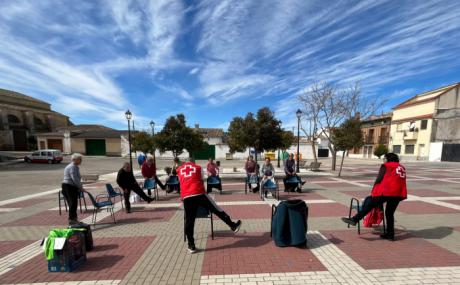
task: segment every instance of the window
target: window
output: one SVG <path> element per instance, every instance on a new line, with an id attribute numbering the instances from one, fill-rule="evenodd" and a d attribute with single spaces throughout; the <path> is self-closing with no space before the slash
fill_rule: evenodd
<path id="1" fill-rule="evenodd" d="M 427 128 L 427 122 L 429 121 L 425 120 L 421 120 L 421 128 L 420 126 L 421 130 L 426 130 Z"/>
<path id="2" fill-rule="evenodd" d="M 411 132 L 417 131 L 416 130 L 416 124 L 413 120 L 411 123 L 410 121 L 409 130 Z"/>
<path id="3" fill-rule="evenodd" d="M 20 122 L 19 118 L 17 116 L 13 115 L 12 116 L 11 114 L 7 116 L 8 122 L 10 124 L 19 124 Z"/>
<path id="4" fill-rule="evenodd" d="M 406 145 L 405 148 L 405 154 L 414 154 L 414 145 Z"/>
<path id="5" fill-rule="evenodd" d="M 393 152 L 397 154 L 400 154 L 401 150 L 401 145 L 394 145 L 393 148 Z"/>
<path id="6" fill-rule="evenodd" d="M 47 156 L 47 152 L 41 152 L 41 156 Z"/>

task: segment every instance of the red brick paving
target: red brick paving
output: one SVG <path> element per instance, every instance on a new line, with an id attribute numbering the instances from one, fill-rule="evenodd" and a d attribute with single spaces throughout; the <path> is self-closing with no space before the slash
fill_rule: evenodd
<path id="1" fill-rule="evenodd" d="M 68 212 L 65 212 L 64 207 L 62 210 L 62 215 L 60 216 L 58 210 L 46 210 L 38 213 L 6 224 L 0 225 L 1 227 L 12 226 L 64 226 L 68 224 Z M 82 213 L 78 210 L 77 212 L 79 221 L 89 216 L 91 212 L 84 212 Z"/>
<path id="2" fill-rule="evenodd" d="M 348 216 L 348 214 L 349 208 L 344 206 L 341 204 L 337 203 L 311 204 L 307 203 L 309 210 L 309 217 L 333 217 Z"/>
<path id="3" fill-rule="evenodd" d="M 294 199 L 311 200 L 319 200 L 328 199 L 323 196 L 319 194 L 316 192 L 305 192 L 305 188 L 302 193 L 292 192 L 288 192 L 290 193 L 280 191 L 280 200 L 290 200 Z"/>
<path id="4" fill-rule="evenodd" d="M 32 198 L 34 199 L 30 199 L 22 201 L 12 203 L 0 206 L 0 208 L 22 208 L 30 206 L 37 204 L 46 202 L 51 201 L 50 199 L 46 198 Z M 56 205 L 57 203 L 57 193 L 56 195 Z"/>
<path id="5" fill-rule="evenodd" d="M 132 212 L 128 214 L 124 211 L 119 211 L 115 213 L 115 218 L 117 223 L 130 224 L 134 223 L 153 222 L 168 222 L 178 209 L 177 207 L 157 208 L 138 207 L 132 206 Z M 112 217 L 108 216 L 97 223 L 112 223 L 113 221 Z"/>
<path id="6" fill-rule="evenodd" d="M 236 194 L 232 193 L 231 195 L 224 192 L 224 194 L 220 194 L 216 193 L 213 194 L 214 198 L 215 201 L 219 202 L 238 201 L 261 201 L 259 193 L 256 193 L 248 192 L 248 194 Z"/>
<path id="7" fill-rule="evenodd" d="M 460 205 L 460 200 L 444 200 L 443 202 L 449 203 L 457 205 Z"/>
<path id="8" fill-rule="evenodd" d="M 460 196 L 460 193 L 457 195 L 445 192 L 433 190 L 425 189 L 410 189 L 409 195 L 410 194 L 422 197 L 447 197 Z"/>
<path id="9" fill-rule="evenodd" d="M 325 271 L 326 269 L 316 257 L 307 249 L 290 247 L 280 248 L 275 246 L 268 233 L 248 233 L 235 235 L 223 233 L 217 233 L 214 240 L 208 237 L 202 269 L 202 275 L 242 274 L 289 272 L 320 271 Z"/>
<path id="10" fill-rule="evenodd" d="M 313 182 L 313 184 L 321 186 L 325 188 L 336 188 L 345 187 L 349 187 L 350 184 L 343 182 L 337 182 L 327 183 Z"/>
<path id="11" fill-rule="evenodd" d="M 441 206 L 435 205 L 420 201 L 402 201 L 399 205 L 397 209 L 397 211 L 399 211 L 408 214 L 415 214 L 413 215 L 422 214 L 443 214 L 456 213 L 460 213 L 460 211 L 453 209 Z"/>
<path id="12" fill-rule="evenodd" d="M 127 237 L 105 238 L 98 238 L 94 240 L 95 247 L 94 251 L 87 252 L 87 261 L 73 272 L 69 273 L 51 273 L 47 272 L 47 263 L 43 254 L 40 255 L 28 261 L 5 274 L 0 277 L 0 284 L 11 283 L 28 283 L 51 282 L 79 281 L 98 280 L 122 280 L 155 238 L 151 236 L 149 237 Z"/>
<path id="13" fill-rule="evenodd" d="M 233 220 L 238 219 L 271 219 L 271 207 L 268 205 L 261 205 L 238 205 L 224 206 L 220 206 Z"/>
<path id="14" fill-rule="evenodd" d="M 455 182 L 444 181 L 440 181 L 434 178 L 429 180 L 426 180 L 412 181 L 419 184 L 428 185 L 435 185 L 439 186 L 443 184 L 447 184 L 451 185 L 455 183 Z"/>
<path id="15" fill-rule="evenodd" d="M 14 252 L 34 242 L 35 241 L 21 240 L 18 240 L 14 241 L 0 241 L 0 258 L 1 258 Z"/>
<path id="16" fill-rule="evenodd" d="M 396 234 L 396 241 L 392 242 L 387 240 L 383 240 L 377 235 L 370 233 L 366 233 L 359 235 L 355 230 L 339 231 L 321 231 L 329 240 L 361 266 L 366 269 L 383 269 L 402 268 L 425 267 L 460 266 L 460 256 L 447 250 L 437 246 L 421 238 L 412 236 L 408 233 Z"/>

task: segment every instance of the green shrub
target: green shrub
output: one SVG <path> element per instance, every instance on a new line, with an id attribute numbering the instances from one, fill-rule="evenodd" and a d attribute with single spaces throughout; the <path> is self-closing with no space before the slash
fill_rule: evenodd
<path id="1" fill-rule="evenodd" d="M 380 159 L 382 155 L 384 155 L 388 153 L 388 149 L 386 145 L 381 144 L 377 146 L 374 151 L 373 154 L 379 158 Z"/>

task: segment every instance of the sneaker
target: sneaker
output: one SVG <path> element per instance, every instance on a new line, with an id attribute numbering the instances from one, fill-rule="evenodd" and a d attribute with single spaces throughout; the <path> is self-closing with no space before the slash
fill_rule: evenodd
<path id="1" fill-rule="evenodd" d="M 242 221 L 240 220 L 239 219 L 231 229 L 235 234 L 238 233 L 242 224 Z"/>
<path id="2" fill-rule="evenodd" d="M 151 198 L 147 200 L 148 205 L 149 204 L 155 200 L 155 198 L 153 197 L 149 197 Z"/>
<path id="3" fill-rule="evenodd" d="M 356 226 L 357 222 L 352 219 L 353 218 L 342 217 L 341 219 L 343 222 L 348 224 L 352 226 Z"/>
<path id="4" fill-rule="evenodd" d="M 191 254 L 193 254 L 197 252 L 195 245 L 190 245 L 189 244 L 188 249 Z"/>

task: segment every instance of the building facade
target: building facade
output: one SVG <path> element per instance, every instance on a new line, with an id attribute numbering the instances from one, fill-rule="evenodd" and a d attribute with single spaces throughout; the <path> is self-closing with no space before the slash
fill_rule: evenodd
<path id="1" fill-rule="evenodd" d="M 54 131 L 58 128 L 72 125 L 68 117 L 57 112 L 51 110 L 51 105 L 42 101 L 20 93 L 4 89 L 0 89 L 0 150 L 25 151 L 35 147 L 35 137 L 37 133 Z"/>
<path id="2" fill-rule="evenodd" d="M 386 113 L 381 115 L 373 115 L 366 119 L 361 121 L 361 128 L 363 135 L 364 143 L 363 147 L 355 149 L 349 151 L 349 157 L 372 158 L 378 158 L 372 154 L 378 145 L 384 145 L 389 148 L 389 142 L 392 113 Z"/>
<path id="3" fill-rule="evenodd" d="M 460 84 L 458 83 L 417 95 L 394 107 L 390 135 L 390 150 L 398 154 L 407 159 L 428 160 L 430 153 L 431 142 L 439 141 L 456 141 L 460 139 L 458 130 L 460 123 L 458 113 L 460 101 L 458 93 Z"/>

